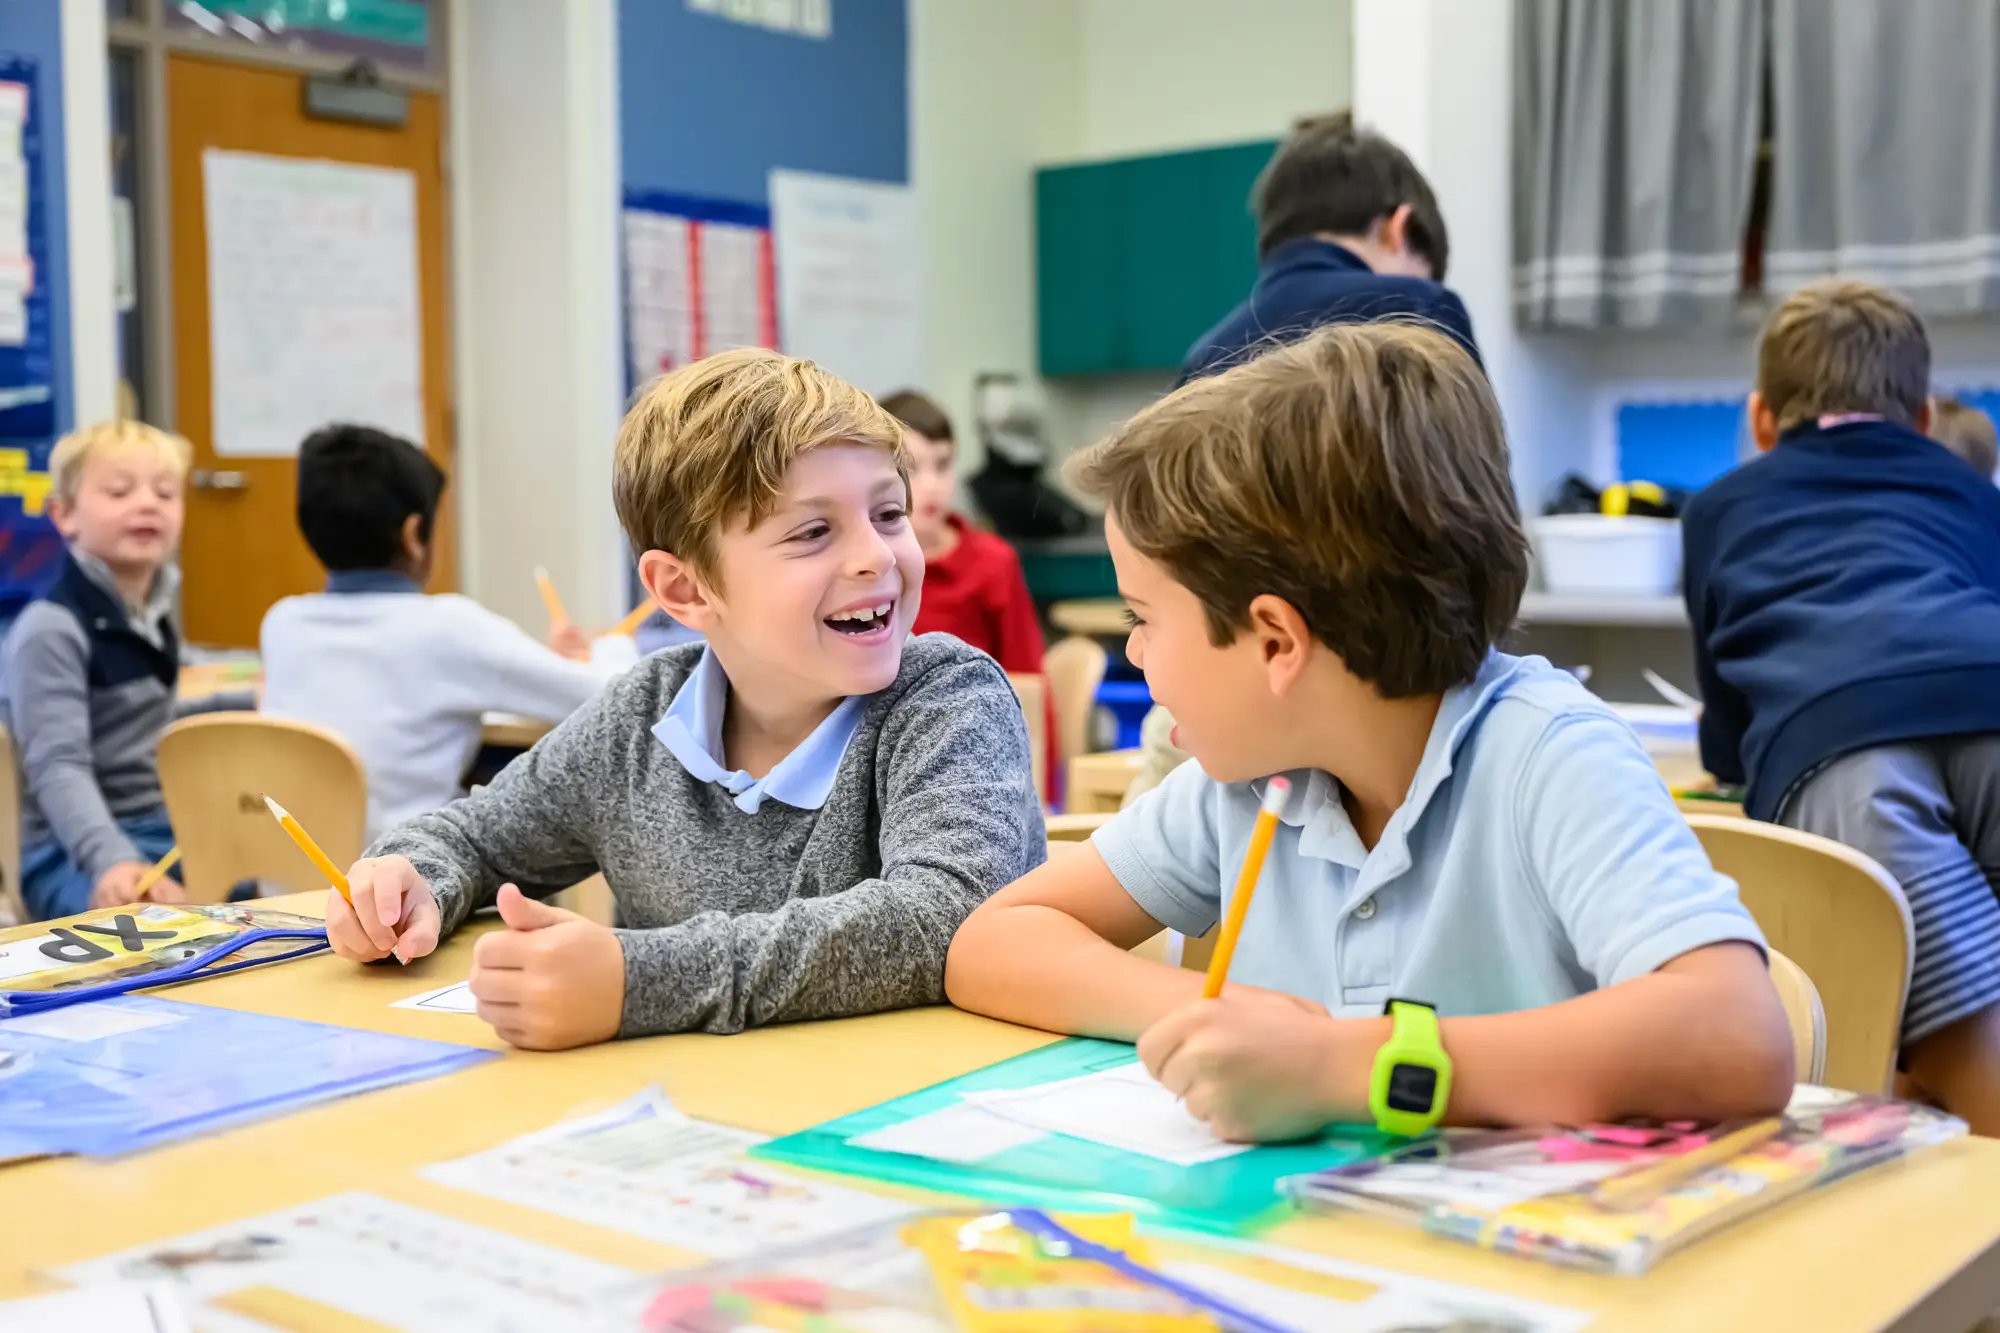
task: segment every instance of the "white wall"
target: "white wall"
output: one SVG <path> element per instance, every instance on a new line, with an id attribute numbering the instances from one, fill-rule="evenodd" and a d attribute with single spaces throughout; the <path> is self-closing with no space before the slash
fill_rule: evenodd
<path id="1" fill-rule="evenodd" d="M 118 383 L 109 138 L 109 105 L 105 7 L 101 0 L 62 0 L 60 19 L 69 274 L 70 347 L 57 352 L 70 358 L 75 423 L 82 425 L 115 415 Z"/>
<path id="2" fill-rule="evenodd" d="M 1301 114 L 1336 110 L 1347 102 L 1352 64 L 1350 5 L 1347 0 L 1083 0 L 1080 9 L 1083 64 L 1080 114 L 1072 155 L 1084 157 L 1117 157 L 1277 137 Z"/>
<path id="3" fill-rule="evenodd" d="M 609 492 L 610 461 L 623 391 L 617 224 L 619 192 L 614 0 L 454 0 L 450 14 L 453 297 L 457 387 L 458 501 L 465 591 L 537 632 L 547 623 L 531 578 L 534 566 L 547 565 L 578 624 L 607 625 L 627 610 L 624 552 Z"/>
<path id="4" fill-rule="evenodd" d="M 1081 24 L 1074 0 L 1008 0 L 1004 3 L 969 3 L 965 0 L 910 0 L 910 103 L 911 171 L 922 211 L 928 389 L 955 422 L 966 476 L 982 463 L 972 419 L 974 377 L 985 370 L 1032 375 L 1036 363 L 1033 170 L 1073 141 L 1081 94 Z"/>

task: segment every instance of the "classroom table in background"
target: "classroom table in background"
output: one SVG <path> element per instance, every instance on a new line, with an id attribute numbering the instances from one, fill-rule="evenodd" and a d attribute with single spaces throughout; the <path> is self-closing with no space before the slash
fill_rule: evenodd
<path id="1" fill-rule="evenodd" d="M 829 1023 L 784 1025 L 730 1037 L 695 1035 L 613 1043 L 558 1055 L 521 1053 L 435 1080 L 387 1089 L 115 1162 L 50 1159 L 0 1168 L 0 1218 L 33 1219 L 0 1245 L 0 1298 L 31 1294 L 35 1272 L 356 1189 L 618 1264 L 659 1269 L 695 1256 L 630 1235 L 454 1190 L 417 1176 L 419 1166 L 471 1154 L 577 1114 L 606 1108 L 656 1083 L 688 1114 L 772 1134 L 790 1133 L 1041 1046 L 1050 1035 L 936 1007 Z M 1756 1217 L 1633 1279 L 1582 1273 L 1474 1250 L 1365 1215 L 1297 1217 L 1269 1233 L 1273 1243 L 1594 1312 L 1601 1333 L 1696 1328 L 1966 1330 L 2000 1303 L 2000 1141 L 1962 1139 Z M 500 1043 L 478 1019 L 390 1007 L 391 1002 L 463 978 L 480 923 L 409 968 L 361 968 L 326 955 L 175 988 L 173 999 L 491 1047 Z M 270 905 L 317 915 L 325 896 L 299 894 Z"/>
<path id="2" fill-rule="evenodd" d="M 1114 597 L 1057 601 L 1048 607 L 1048 618 L 1051 624 L 1069 634 L 1093 638 L 1126 638 L 1132 628 L 1126 617 L 1126 604 L 1123 599 Z"/>
<path id="3" fill-rule="evenodd" d="M 1080 755 L 1070 761 L 1066 771 L 1065 812 L 1075 814 L 1114 813 L 1121 808 L 1124 795 L 1135 779 L 1140 766 L 1140 750 L 1126 749 Z"/>
<path id="4" fill-rule="evenodd" d="M 184 701 L 199 699 L 223 692 L 256 689 L 262 684 L 261 670 L 254 661 L 245 658 L 185 665 L 181 668 L 177 689 L 178 697 Z M 553 729 L 554 723 L 507 713 L 489 712 L 482 717 L 481 747 L 505 751 L 524 751 Z"/>

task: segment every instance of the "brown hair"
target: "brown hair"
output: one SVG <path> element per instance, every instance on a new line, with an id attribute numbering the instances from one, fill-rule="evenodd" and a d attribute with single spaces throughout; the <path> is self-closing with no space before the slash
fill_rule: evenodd
<path id="1" fill-rule="evenodd" d="M 1450 337 L 1416 324 L 1380 322 L 1329 327 L 1219 375 L 1191 383 L 1149 408 L 1078 458 L 1077 480 L 1105 501 L 1132 547 L 1160 563 L 1203 603 L 1212 642 L 1225 645 L 1248 623 L 1248 605 L 1260 594 L 1276 595 L 1296 608 L 1313 634 L 1388 699 L 1432 693 L 1473 679 L 1491 646 L 1512 626 L 1527 579 L 1527 545 L 1518 514 L 1499 409 L 1483 373 Z"/>
<path id="2" fill-rule="evenodd" d="M 1886 287 L 1849 279 L 1825 279 L 1800 289 L 1782 302 L 1765 322 L 1758 353 L 1756 389 L 1775 418 L 1781 433 L 1829 414 L 1867 413 L 1914 428 L 1929 391 L 1931 352 L 1923 323 L 1904 297 Z"/>
<path id="3" fill-rule="evenodd" d="M 1359 235 L 1402 205 L 1411 205 L 1407 236 L 1412 249 L 1429 262 L 1434 280 L 1444 280 L 1449 256 L 1448 232 L 1430 185 L 1408 156 L 1386 137 L 1356 127 L 1350 111 L 1301 120 L 1262 171 L 1253 189 L 1252 208 L 1257 218 L 1259 255 L 1290 241 L 1317 234 Z"/>
<path id="4" fill-rule="evenodd" d="M 640 392 L 620 427 L 614 458 L 613 489 L 617 513 L 636 554 L 652 548 L 673 553 L 713 582 L 716 536 L 740 516 L 753 526 L 769 513 L 796 458 L 831 442 L 859 444 L 882 449 L 907 479 L 908 461 L 899 424 L 868 395 L 810 362 L 755 347 L 719 353 L 660 377 Z"/>
<path id="5" fill-rule="evenodd" d="M 1931 437 L 1983 474 L 1991 476 L 2000 465 L 2000 441 L 1993 419 L 1986 412 L 1968 405 L 1953 396 L 1935 399 L 1931 429 Z"/>
<path id="6" fill-rule="evenodd" d="M 890 394 L 880 400 L 881 406 L 910 430 L 934 442 L 952 442 L 954 438 L 950 419 L 941 407 L 927 395 L 912 389 L 903 389 Z"/>
<path id="7" fill-rule="evenodd" d="M 192 448 L 186 439 L 136 420 L 117 418 L 82 427 L 56 441 L 47 463 L 53 493 L 67 503 L 75 501 L 85 464 L 92 457 L 120 454 L 149 453 L 185 474 L 192 462 Z"/>

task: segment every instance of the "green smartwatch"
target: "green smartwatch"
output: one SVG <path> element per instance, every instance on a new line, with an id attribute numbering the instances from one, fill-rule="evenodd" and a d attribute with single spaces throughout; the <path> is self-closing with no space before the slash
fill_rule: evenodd
<path id="1" fill-rule="evenodd" d="M 1442 1044 L 1435 1007 L 1418 1001 L 1391 998 L 1384 1009 L 1394 1022 L 1391 1037 L 1377 1052 L 1371 1074 L 1369 1104 L 1377 1126 L 1385 1132 L 1412 1138 L 1430 1130 L 1442 1120 L 1449 1100 L 1453 1065 Z"/>

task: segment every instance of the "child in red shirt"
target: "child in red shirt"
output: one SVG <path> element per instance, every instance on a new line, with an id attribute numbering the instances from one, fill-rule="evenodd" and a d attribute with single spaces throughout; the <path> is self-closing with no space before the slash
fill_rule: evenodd
<path id="1" fill-rule="evenodd" d="M 902 390 L 884 398 L 881 405 L 902 422 L 912 459 L 910 519 L 926 560 L 926 573 L 914 632 L 947 632 L 993 656 L 1006 672 L 1029 675 L 1042 673 L 1044 645 L 1038 616 L 1014 550 L 999 537 L 971 526 L 951 508 L 955 486 L 955 445 L 950 420 L 937 404 L 918 391 Z M 1047 724 L 1051 752 L 1054 744 L 1052 700 Z M 1055 754 L 1049 754 L 1048 772 L 1056 772 Z"/>

